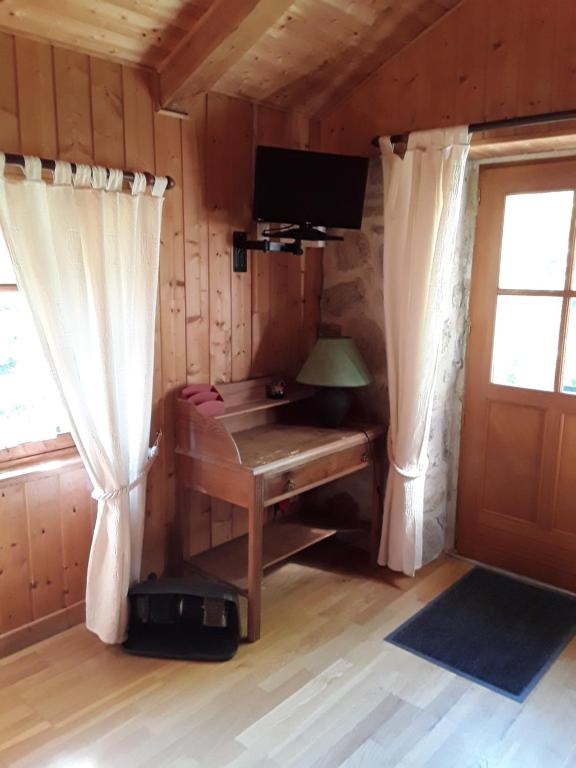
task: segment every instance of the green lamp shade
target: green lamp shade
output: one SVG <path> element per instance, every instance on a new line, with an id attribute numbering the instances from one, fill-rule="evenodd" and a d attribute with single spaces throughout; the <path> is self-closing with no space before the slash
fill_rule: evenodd
<path id="1" fill-rule="evenodd" d="M 297 381 L 304 384 L 329 387 L 360 387 L 365 386 L 371 382 L 372 378 L 361 356 L 350 337 L 338 337 L 334 338 L 319 338 L 297 377 Z"/>

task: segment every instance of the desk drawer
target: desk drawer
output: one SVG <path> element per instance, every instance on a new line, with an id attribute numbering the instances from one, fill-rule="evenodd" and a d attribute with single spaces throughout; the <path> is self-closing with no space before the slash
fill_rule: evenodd
<path id="1" fill-rule="evenodd" d="M 365 444 L 343 450 L 277 473 L 265 476 L 264 481 L 264 491 L 265 505 L 269 505 L 285 498 L 296 495 L 304 491 L 365 468 L 370 462 L 370 446 Z"/>

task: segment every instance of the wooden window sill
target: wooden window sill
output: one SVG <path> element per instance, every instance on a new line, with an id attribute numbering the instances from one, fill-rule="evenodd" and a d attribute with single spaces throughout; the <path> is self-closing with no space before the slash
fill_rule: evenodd
<path id="1" fill-rule="evenodd" d="M 76 447 L 52 451 L 0 465 L 0 485 L 21 481 L 32 476 L 36 477 L 56 474 L 64 472 L 73 467 L 83 465 Z"/>
<path id="2" fill-rule="evenodd" d="M 75 443 L 70 433 L 63 433 L 54 438 L 42 441 L 30 442 L 24 443 L 11 447 L 0 449 L 0 472 L 12 466 L 21 461 L 31 460 L 36 459 L 40 461 L 45 457 L 61 450 L 75 448 Z"/>

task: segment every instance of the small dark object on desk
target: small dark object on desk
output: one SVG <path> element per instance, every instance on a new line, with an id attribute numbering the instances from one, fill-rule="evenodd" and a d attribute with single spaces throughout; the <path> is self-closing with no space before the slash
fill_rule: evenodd
<path id="1" fill-rule="evenodd" d="M 286 384 L 284 380 L 278 380 L 272 382 L 268 384 L 266 389 L 267 393 L 267 397 L 271 399 L 283 399 L 285 395 L 286 389 Z"/>

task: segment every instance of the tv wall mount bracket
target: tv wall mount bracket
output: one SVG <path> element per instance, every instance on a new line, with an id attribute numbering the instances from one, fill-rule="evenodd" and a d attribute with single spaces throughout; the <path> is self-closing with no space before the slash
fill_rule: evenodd
<path id="1" fill-rule="evenodd" d="M 264 240 L 249 240 L 246 231 L 233 231 L 233 272 L 247 272 L 247 250 L 254 250 L 268 252 L 286 252 L 298 255 L 303 255 L 302 241 L 340 241 L 344 239 L 339 236 L 329 235 L 324 232 L 309 225 L 301 227 L 293 227 L 275 230 L 267 230 L 263 232 Z M 294 240 L 290 243 L 273 241 L 268 238 L 289 238 Z"/>

